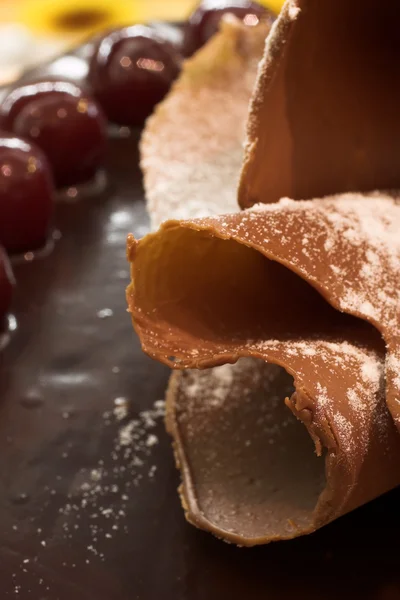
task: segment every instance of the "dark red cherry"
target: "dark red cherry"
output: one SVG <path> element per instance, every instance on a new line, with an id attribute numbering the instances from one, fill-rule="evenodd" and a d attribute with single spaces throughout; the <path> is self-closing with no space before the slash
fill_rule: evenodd
<path id="1" fill-rule="evenodd" d="M 257 25 L 261 19 L 272 23 L 276 16 L 270 11 L 256 2 L 241 0 L 204 0 L 191 15 L 185 25 L 184 33 L 183 52 L 186 57 L 190 56 L 201 47 L 218 31 L 220 22 L 224 14 L 230 13 L 241 19 L 244 23 L 250 26 Z"/>
<path id="2" fill-rule="evenodd" d="M 12 90 L 3 101 L 0 107 L 0 127 L 34 141 L 44 152 L 49 160 L 57 187 L 63 187 L 90 180 L 103 164 L 106 146 L 106 123 L 102 112 L 97 103 L 72 82 L 50 81 L 25 85 Z"/>
<path id="3" fill-rule="evenodd" d="M 123 125 L 141 126 L 151 113 L 155 105 L 161 101 L 169 90 L 172 83 L 179 73 L 181 62 L 181 56 L 170 42 L 165 41 L 154 29 L 139 25 L 135 25 L 110 32 L 100 41 L 91 61 L 89 73 L 89 81 L 94 95 L 111 121 Z"/>
<path id="4" fill-rule="evenodd" d="M 50 168 L 44 154 L 34 144 L 1 132 L 0 137 L 0 243 L 10 253 L 17 253 L 37 249 L 45 244 L 53 212 L 54 188 L 52 182 Z"/>
<path id="5" fill-rule="evenodd" d="M 0 332 L 3 332 L 7 327 L 7 315 L 10 308 L 15 281 L 11 266 L 7 255 L 4 249 L 0 245 Z"/>

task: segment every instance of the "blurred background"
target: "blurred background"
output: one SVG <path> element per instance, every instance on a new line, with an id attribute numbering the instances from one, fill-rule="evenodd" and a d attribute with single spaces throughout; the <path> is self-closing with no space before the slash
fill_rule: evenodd
<path id="1" fill-rule="evenodd" d="M 24 69 L 44 61 L 77 44 L 87 36 L 100 30 L 115 26 L 151 20 L 184 20 L 197 3 L 193 0 L 0 0 L 0 85 L 17 79 Z M 283 4 L 283 0 L 258 0 L 277 14 Z"/>

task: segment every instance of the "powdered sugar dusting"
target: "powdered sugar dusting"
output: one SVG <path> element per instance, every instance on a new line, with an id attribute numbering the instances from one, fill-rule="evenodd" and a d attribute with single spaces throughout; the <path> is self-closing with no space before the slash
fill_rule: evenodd
<path id="1" fill-rule="evenodd" d="M 347 397 L 349 401 L 349 404 L 353 410 L 353 411 L 361 413 L 364 409 L 364 404 L 359 394 L 356 389 L 352 388 L 350 389 L 349 389 L 347 393 Z"/>
<path id="2" fill-rule="evenodd" d="M 343 415 L 339 412 L 333 412 L 333 422 L 337 429 L 342 444 L 348 457 L 351 459 L 351 454 L 355 451 L 356 447 L 358 452 L 361 450 L 357 443 L 359 441 L 354 438 L 353 430 L 354 428 L 352 423 Z"/>
<path id="3" fill-rule="evenodd" d="M 322 386 L 318 381 L 316 385 L 318 391 L 317 402 L 320 407 L 326 407 L 331 404 L 331 399 L 329 395 L 328 390 L 326 386 Z"/>
<path id="4" fill-rule="evenodd" d="M 378 435 L 383 443 L 386 443 L 388 427 L 390 422 L 384 400 L 383 372 L 384 370 L 382 358 L 373 351 L 346 341 L 329 341 L 317 338 L 304 340 L 279 340 L 275 339 L 262 341 L 248 340 L 247 348 L 249 353 L 261 353 L 266 361 L 276 361 L 286 364 L 294 373 L 296 388 L 305 389 L 313 400 L 314 422 L 323 422 L 327 419 L 335 423 L 336 434 L 340 444 L 351 462 L 354 457 L 353 437 L 357 436 L 357 457 L 366 453 L 372 435 Z"/>
<path id="5" fill-rule="evenodd" d="M 222 414 L 226 411 L 232 411 L 235 406 L 252 402 L 257 395 L 257 390 L 266 388 L 265 402 L 273 407 L 279 402 L 283 403 L 285 397 L 290 396 L 293 392 L 291 377 L 282 374 L 283 370 L 279 367 L 271 364 L 267 365 L 250 358 L 242 358 L 236 363 L 212 368 L 202 371 L 188 370 L 180 374 L 181 380 L 180 384 L 185 400 L 181 405 L 179 413 L 179 421 L 185 422 L 188 436 L 190 438 L 200 434 L 201 423 L 197 418 L 195 432 L 191 426 L 191 415 L 194 410 L 198 416 L 203 412 L 206 416 L 211 413 Z M 268 422 L 268 427 L 272 436 L 278 430 L 286 426 L 284 423 Z M 285 383 L 280 389 L 279 396 L 270 392 L 277 380 Z M 196 394 L 193 394 L 193 386 L 196 386 Z"/>
<path id="6" fill-rule="evenodd" d="M 249 104 L 268 28 L 267 24 L 249 28 L 236 19 L 224 21 L 221 32 L 216 36 L 190 60 L 185 62 L 182 74 L 165 100 L 161 103 L 147 123 L 141 142 L 141 158 L 148 209 L 153 230 L 165 219 L 179 218 L 185 219 L 233 212 L 237 211 L 237 188 L 244 152 L 245 128 Z"/>
<path id="7" fill-rule="evenodd" d="M 289 3 L 288 9 L 288 13 L 290 20 L 295 21 L 298 16 L 300 12 L 300 8 L 297 4 L 296 0 L 291 0 Z"/>
<path id="8" fill-rule="evenodd" d="M 325 221 L 325 247 L 331 250 L 335 245 L 337 249 L 333 254 L 331 266 L 336 265 L 342 274 L 345 291 L 340 300 L 341 308 L 346 311 L 362 315 L 377 322 L 386 323 L 392 332 L 399 329 L 398 317 L 400 302 L 398 287 L 393 285 L 393 276 L 400 272 L 400 237 L 398 233 L 400 225 L 400 206 L 390 198 L 374 194 L 369 197 L 352 194 L 346 194 L 342 196 L 317 202 L 318 211 Z M 356 258 L 359 272 L 355 275 L 353 264 L 346 257 Z M 377 300 L 376 290 L 380 290 L 380 296 Z"/>
<path id="9" fill-rule="evenodd" d="M 400 358 L 394 354 L 390 356 L 389 357 L 387 361 L 387 368 L 394 380 L 395 385 L 399 387 L 400 389 Z"/>
<path id="10" fill-rule="evenodd" d="M 165 402 L 161 400 L 155 402 L 151 408 L 143 411 L 131 419 L 127 405 L 127 400 L 118 398 L 114 408 L 124 408 L 125 415 L 118 411 L 106 411 L 103 415 L 105 427 L 116 427 L 117 431 L 110 456 L 105 456 L 90 468 L 82 468 L 76 477 L 76 481 L 64 504 L 60 507 L 58 523 L 62 534 L 66 539 L 72 538 L 75 530 L 89 523 L 91 543 L 88 547 L 89 559 L 95 557 L 101 560 L 106 560 L 104 542 L 118 535 L 129 533 L 127 517 L 130 503 L 134 501 L 135 491 L 146 480 L 151 482 L 156 474 L 156 468 L 151 459 L 153 449 L 158 443 L 158 437 L 153 431 L 165 414 Z"/>

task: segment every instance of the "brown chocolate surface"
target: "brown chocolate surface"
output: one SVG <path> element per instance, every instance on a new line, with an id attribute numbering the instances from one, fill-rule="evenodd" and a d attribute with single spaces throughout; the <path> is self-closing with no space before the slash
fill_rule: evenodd
<path id="1" fill-rule="evenodd" d="M 304 202 L 286 200 L 237 214 L 186 221 L 170 221 L 138 243 L 131 239 L 128 245 L 132 279 L 127 295 L 133 322 L 147 353 L 176 368 L 202 368 L 235 361 L 241 356 L 252 356 L 283 366 L 294 376 L 296 392 L 286 404 L 307 427 L 319 453 L 326 448 L 326 487 L 307 518 L 301 518 L 289 535 L 283 520 L 279 532 L 270 522 L 270 509 L 249 536 L 246 523 L 235 517 L 233 527 L 225 528 L 201 508 L 202 526 L 229 540 L 248 545 L 307 533 L 365 502 L 399 483 L 400 439 L 396 429 L 398 387 L 396 353 L 398 299 L 397 280 L 400 251 L 396 233 L 400 219 L 400 208 L 393 199 L 382 194 L 350 195 Z M 374 323 L 380 329 L 389 345 L 389 377 L 384 388 L 383 345 L 377 330 L 350 314 Z M 185 444 L 175 435 L 180 463 L 186 464 L 194 441 Z M 196 521 L 198 498 L 195 490 L 192 503 L 184 489 L 190 520 Z M 232 502 L 224 480 L 218 501 L 224 504 Z M 184 470 L 184 487 L 189 490 L 188 470 Z M 193 474 L 202 486 L 201 467 Z"/>
<path id="2" fill-rule="evenodd" d="M 275 24 L 263 62 L 249 122 L 247 154 L 240 187 L 239 200 L 243 208 L 259 202 L 275 202 L 285 196 L 296 199 L 310 199 L 336 193 L 398 188 L 400 184 L 400 124 L 397 113 L 400 86 L 396 73 L 400 52 L 397 24 L 399 15 L 398 3 L 394 0 L 384 0 L 377 5 L 371 0 L 287 0 L 280 18 Z"/>

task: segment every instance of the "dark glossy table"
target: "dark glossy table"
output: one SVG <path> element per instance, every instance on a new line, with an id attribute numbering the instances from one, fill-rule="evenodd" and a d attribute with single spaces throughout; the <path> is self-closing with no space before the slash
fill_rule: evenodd
<path id="1" fill-rule="evenodd" d="M 0 598 L 46 600 L 285 600 L 325 600 L 349 598 L 400 599 L 400 489 L 395 491 L 307 538 L 254 549 L 239 549 L 219 541 L 185 523 L 176 490 L 179 478 L 175 468 L 169 439 L 163 428 L 161 406 L 169 371 L 142 354 L 126 311 L 124 292 L 128 277 L 125 248 L 126 234 L 144 235 L 148 225 L 138 164 L 137 135 L 111 141 L 108 161 L 109 187 L 100 195 L 57 203 L 55 227 L 59 230 L 53 251 L 46 258 L 22 261 L 15 266 L 17 284 L 13 309 L 18 324 L 1 356 L 0 459 Z"/>

